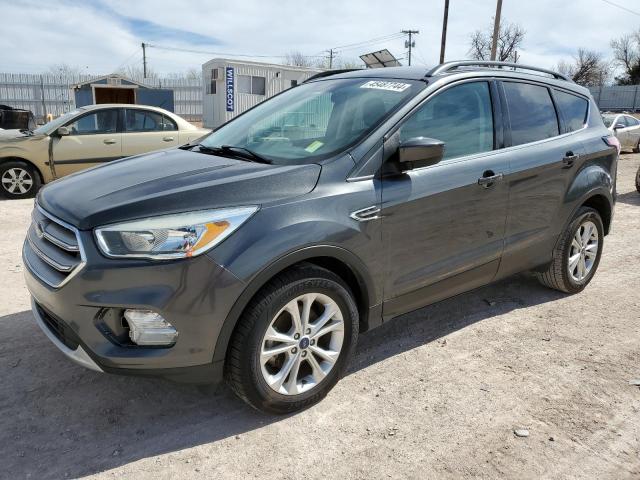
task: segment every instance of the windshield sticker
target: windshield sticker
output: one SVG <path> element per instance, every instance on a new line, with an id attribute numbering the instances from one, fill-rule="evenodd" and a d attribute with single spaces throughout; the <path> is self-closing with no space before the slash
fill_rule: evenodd
<path id="1" fill-rule="evenodd" d="M 369 81 L 359 87 L 364 88 L 384 90 L 392 91 L 397 92 L 401 92 L 405 90 L 411 86 L 407 83 L 398 82 L 386 81 Z"/>
<path id="2" fill-rule="evenodd" d="M 323 146 L 323 142 L 318 141 L 314 141 L 305 148 L 305 151 L 312 153 L 319 149 L 319 148 Z"/>

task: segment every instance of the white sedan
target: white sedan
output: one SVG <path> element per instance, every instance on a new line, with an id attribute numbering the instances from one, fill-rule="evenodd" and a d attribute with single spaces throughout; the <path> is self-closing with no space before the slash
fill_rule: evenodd
<path id="1" fill-rule="evenodd" d="M 622 149 L 628 149 L 632 150 L 636 153 L 640 152 L 640 120 L 628 114 L 614 114 L 608 113 L 602 115 L 605 125 L 619 140 Z"/>

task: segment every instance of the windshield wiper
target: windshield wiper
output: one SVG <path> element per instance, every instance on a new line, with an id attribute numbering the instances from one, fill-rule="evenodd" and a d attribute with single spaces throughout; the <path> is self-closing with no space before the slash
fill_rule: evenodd
<path id="1" fill-rule="evenodd" d="M 211 147 L 203 144 L 191 145 L 191 148 L 198 146 L 200 152 L 209 152 L 215 154 L 223 154 L 229 155 L 235 158 L 241 158 L 255 163 L 272 164 L 271 160 L 267 159 L 244 147 L 225 145 Z"/>

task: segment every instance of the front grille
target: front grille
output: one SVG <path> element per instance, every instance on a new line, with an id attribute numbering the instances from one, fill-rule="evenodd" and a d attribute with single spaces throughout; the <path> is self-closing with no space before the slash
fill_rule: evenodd
<path id="1" fill-rule="evenodd" d="M 72 226 L 68 225 L 45 212 L 37 206 L 32 212 L 32 222 L 27 233 L 27 237 L 24 247 L 24 259 L 29 269 L 44 282 L 53 287 L 60 287 L 84 264 L 80 240 L 77 232 Z"/>
<path id="2" fill-rule="evenodd" d="M 73 351 L 80 345 L 75 334 L 67 324 L 53 316 L 41 307 L 40 305 L 36 304 L 36 307 L 47 328 L 66 346 Z"/>

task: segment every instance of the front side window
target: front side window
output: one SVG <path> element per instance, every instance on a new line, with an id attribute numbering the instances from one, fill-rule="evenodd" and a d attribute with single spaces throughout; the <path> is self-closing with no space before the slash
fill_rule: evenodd
<path id="1" fill-rule="evenodd" d="M 445 143 L 444 159 L 453 158 L 490 151 L 494 148 L 494 134 L 492 106 L 489 86 L 488 82 L 473 82 L 452 87 L 430 99 L 415 112 L 400 128 L 400 137 L 401 141 L 417 137 L 426 137 L 440 140 Z"/>
<path id="2" fill-rule="evenodd" d="M 267 100 L 221 127 L 202 140 L 202 144 L 211 148 L 226 145 L 247 148 L 275 163 L 288 164 L 310 162 L 334 155 L 360 140 L 403 104 L 427 86 L 425 82 L 410 80 L 373 80 L 365 78 L 348 79 L 330 79 L 302 84 Z M 237 80 L 240 86 L 240 75 Z"/>
<path id="3" fill-rule="evenodd" d="M 82 116 L 75 121 L 67 125 L 70 130 L 71 135 L 107 134 L 117 132 L 117 110 L 113 109 L 103 110 Z"/>
<path id="4" fill-rule="evenodd" d="M 160 113 L 156 112 L 134 109 L 127 109 L 125 117 L 125 132 L 148 132 L 168 130 L 175 130 L 174 126 L 170 126 L 172 122 L 168 120 L 165 116 Z"/>
<path id="5" fill-rule="evenodd" d="M 556 136 L 559 134 L 558 120 L 550 94 L 546 87 L 524 83 L 503 82 L 508 108 L 511 127 L 511 138 L 513 146 L 537 141 Z"/>
<path id="6" fill-rule="evenodd" d="M 588 108 L 588 101 L 581 97 L 561 91 L 555 91 L 554 94 L 559 109 L 565 122 L 567 132 L 579 130 L 585 125 Z"/>

